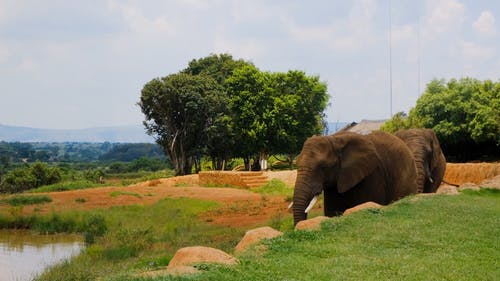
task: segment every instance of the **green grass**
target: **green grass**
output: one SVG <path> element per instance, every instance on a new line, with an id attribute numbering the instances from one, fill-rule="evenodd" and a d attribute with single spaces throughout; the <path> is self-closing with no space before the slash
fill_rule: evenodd
<path id="1" fill-rule="evenodd" d="M 114 198 L 118 196 L 123 195 L 133 196 L 138 198 L 142 198 L 142 195 L 141 195 L 137 193 L 130 192 L 118 191 L 114 191 L 110 193 L 110 196 Z"/>
<path id="2" fill-rule="evenodd" d="M 153 205 L 144 205 L 122 206 L 101 210 L 70 212 L 41 216 L 19 217 L 17 223 L 23 223 L 29 228 L 43 232 L 92 232 L 88 239 L 93 240 L 81 254 L 66 262 L 54 266 L 39 276 L 36 280 L 94 280 L 98 278 L 117 278 L 124 275 L 129 276 L 144 271 L 167 265 L 177 249 L 187 246 L 203 245 L 231 251 L 242 236 L 244 231 L 220 226 L 210 225 L 198 219 L 199 214 L 218 207 L 217 203 L 199 200 L 181 198 L 179 199 L 164 199 Z M 0 215 L 0 228 L 3 219 Z M 104 231 L 104 235 L 98 235 Z"/>
<path id="3" fill-rule="evenodd" d="M 4 203 L 8 204 L 12 206 L 19 206 L 30 205 L 41 204 L 45 203 L 52 202 L 52 198 L 48 196 L 44 195 L 17 195 L 4 199 L 0 200 L 0 204 Z"/>
<path id="4" fill-rule="evenodd" d="M 287 231 L 284 236 L 265 242 L 269 250 L 264 254 L 250 251 L 239 257 L 240 264 L 233 267 L 207 265 L 203 267 L 206 271 L 197 275 L 181 277 L 160 277 L 152 279 L 123 278 L 119 280 L 250 280 L 429 280 L 498 280 L 500 273 L 498 263 L 500 259 L 500 192 L 496 190 L 482 190 L 478 192 L 466 191 L 457 196 L 448 196 L 444 195 L 420 198 L 410 197 L 381 210 L 366 210 L 344 217 L 333 218 L 324 222 L 320 231 Z"/>
<path id="5" fill-rule="evenodd" d="M 140 182 L 162 178 L 168 178 L 174 176 L 174 171 L 170 170 L 162 170 L 164 171 L 151 172 L 147 171 L 133 172 L 129 173 L 111 174 L 106 175 L 106 179 L 115 179 L 117 178 L 121 180 L 121 185 L 125 186 L 133 184 Z M 77 180 L 65 181 L 58 183 L 49 185 L 45 185 L 28 191 L 26 192 L 33 193 L 41 193 L 63 191 L 82 189 L 104 186 L 113 185 L 108 183 L 96 183 L 88 180 L 82 179 Z"/>
<path id="6" fill-rule="evenodd" d="M 252 190 L 258 193 L 265 195 L 275 195 L 284 196 L 287 198 L 291 199 L 293 195 L 293 187 L 288 186 L 287 184 L 282 181 L 278 179 L 272 179 L 265 185 Z"/>
<path id="7" fill-rule="evenodd" d="M 175 176 L 175 171 L 171 170 L 162 170 L 154 172 L 147 171 L 131 172 L 127 173 L 111 174 L 106 175 L 106 178 L 116 178 L 121 179 L 121 185 L 126 186 L 137 183 L 152 180 L 163 178 L 169 178 Z"/>
<path id="8" fill-rule="evenodd" d="M 76 180 L 74 181 L 62 182 L 50 185 L 47 185 L 39 187 L 35 189 L 30 190 L 27 192 L 34 193 L 40 193 L 51 192 L 64 191 L 82 189 L 97 187 L 101 186 L 105 186 L 106 184 L 95 183 L 87 180 Z"/>

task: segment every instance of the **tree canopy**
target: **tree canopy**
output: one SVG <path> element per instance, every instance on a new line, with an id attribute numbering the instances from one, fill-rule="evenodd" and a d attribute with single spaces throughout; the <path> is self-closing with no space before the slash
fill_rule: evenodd
<path id="1" fill-rule="evenodd" d="M 425 91 L 417 101 L 415 107 L 411 109 L 408 116 L 403 113 L 398 113 L 384 125 L 382 129 L 393 132 L 405 128 L 418 127 L 433 128 L 437 135 L 446 153 L 457 160 L 470 160 L 480 157 L 485 154 L 495 157 L 499 157 L 500 143 L 500 82 L 493 82 L 489 80 L 481 81 L 470 78 L 463 78 L 459 80 L 452 79 L 447 82 L 443 80 L 432 80 L 427 86 Z"/>
<path id="2" fill-rule="evenodd" d="M 157 141 L 169 155 L 175 167 L 178 175 L 191 173 L 192 167 L 203 154 L 211 157 L 215 169 L 223 169 L 225 161 L 233 157 L 242 157 L 249 166 L 251 157 L 281 153 L 292 155 L 299 152 L 305 139 L 314 134 L 320 134 L 323 129 L 324 110 L 328 102 L 327 86 L 315 76 L 311 77 L 300 71 L 290 71 L 286 73 L 263 72 L 251 63 L 240 60 L 234 60 L 229 54 L 213 55 L 190 62 L 187 68 L 178 73 L 155 79 L 147 83 L 142 90 L 139 104 L 145 116 L 144 124 L 149 134 L 154 135 Z M 197 172 L 200 166 L 195 166 Z"/>
<path id="3" fill-rule="evenodd" d="M 218 96 L 222 93 L 220 87 L 214 79 L 205 75 L 193 75 L 182 73 L 170 75 L 161 79 L 155 79 L 145 85 L 142 91 L 141 100 L 139 104 L 146 117 L 144 124 L 149 133 L 158 136 L 157 141 L 169 155 L 178 174 L 190 174 L 192 166 L 195 162 L 197 157 L 202 151 L 202 143 L 206 138 L 205 131 L 212 119 L 214 112 L 213 108 L 217 107 Z"/>

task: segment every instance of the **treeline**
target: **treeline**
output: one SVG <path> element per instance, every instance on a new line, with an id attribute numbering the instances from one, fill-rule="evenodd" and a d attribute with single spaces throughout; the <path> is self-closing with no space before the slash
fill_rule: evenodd
<path id="1" fill-rule="evenodd" d="M 138 159 L 142 157 L 165 159 L 165 155 L 161 147 L 157 144 L 145 143 L 82 143 L 78 142 L 56 143 L 36 143 L 8 142 L 0 141 L 0 163 L 30 163 L 38 161 L 50 163 L 53 162 L 82 162 L 105 161 L 115 161 L 130 162 Z"/>
<path id="2" fill-rule="evenodd" d="M 203 156 L 210 158 L 214 169 L 224 169 L 228 160 L 235 158 L 242 158 L 248 170 L 252 159 L 258 160 L 254 169 L 258 169 L 259 164 L 265 165 L 266 156 L 274 154 L 286 155 L 290 164 L 307 137 L 317 134 L 321 134 L 324 129 L 324 111 L 328 102 L 327 85 L 316 76 L 308 76 L 303 71 L 293 70 L 286 72 L 263 72 L 250 62 L 233 59 L 229 54 L 221 54 L 193 60 L 189 62 L 188 67 L 180 72 L 151 80 L 143 87 L 139 104 L 145 116 L 144 124 L 150 135 L 154 136 L 157 142 L 168 154 L 175 168 L 177 175 L 188 174 L 201 169 L 200 160 Z"/>
<path id="3" fill-rule="evenodd" d="M 392 119 L 385 123 L 382 129 L 390 132 L 394 132 L 400 129 L 415 128 L 432 128 L 436 133 L 448 161 L 496 160 L 500 159 L 500 82 L 493 82 L 489 80 L 482 81 L 471 78 L 464 78 L 459 80 L 453 79 L 448 80 L 433 80 L 426 86 L 426 90 L 417 101 L 415 107 L 410 110 L 409 115 L 402 112 L 396 114 Z"/>
<path id="4" fill-rule="evenodd" d="M 151 172 L 168 169 L 172 169 L 172 165 L 159 145 L 148 143 L 32 143 L 10 142 L 0 142 L 0 192 L 18 192 L 65 181 L 85 181 L 91 183 L 99 183 L 108 175 L 124 173 Z"/>

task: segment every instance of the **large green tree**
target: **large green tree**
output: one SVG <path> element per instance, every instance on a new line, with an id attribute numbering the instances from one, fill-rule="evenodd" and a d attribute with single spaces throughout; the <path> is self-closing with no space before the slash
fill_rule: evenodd
<path id="1" fill-rule="evenodd" d="M 233 118 L 233 127 L 241 147 L 238 154 L 248 162 L 252 155 L 258 152 L 261 159 L 270 154 L 286 154 L 291 166 L 295 154 L 299 152 L 305 140 L 312 135 L 321 134 L 324 127 L 324 111 L 328 102 L 328 97 L 326 84 L 319 81 L 319 77 L 310 77 L 301 71 L 289 71 L 285 73 L 276 73 L 262 72 L 253 66 L 247 66 L 236 70 L 232 76 L 227 80 L 228 91 L 230 96 L 230 106 Z"/>
<path id="2" fill-rule="evenodd" d="M 453 159 L 463 161 L 481 157 L 484 153 L 494 157 L 500 157 L 498 152 L 500 148 L 500 82 L 493 82 L 489 80 L 482 81 L 470 78 L 463 78 L 459 80 L 452 79 L 447 82 L 443 80 L 432 80 L 427 86 L 425 91 L 417 101 L 415 107 L 411 109 L 407 118 L 401 113 L 396 115 L 384 125 L 383 129 L 394 132 L 399 129 L 417 127 L 433 128 L 437 135 L 446 153 Z"/>
<path id="3" fill-rule="evenodd" d="M 251 63 L 240 60 L 234 60 L 230 55 L 220 54 L 191 61 L 186 69 L 161 79 L 154 79 L 144 86 L 139 104 L 146 117 L 145 125 L 149 133 L 156 136 L 157 141 L 170 156 L 178 174 L 190 173 L 193 161 L 201 155 L 208 155 L 212 160 L 216 169 L 224 169 L 224 163 L 232 157 L 242 157 L 249 169 L 250 159 L 265 159 L 269 154 L 286 153 L 293 160 L 293 155 L 299 151 L 306 138 L 322 132 L 324 112 L 328 99 L 326 84 L 319 81 L 319 77 L 310 77 L 299 71 L 291 71 L 284 73 L 262 72 Z"/>
<path id="4" fill-rule="evenodd" d="M 302 145 L 309 136 L 321 134 L 324 128 L 324 111 L 327 105 L 328 101 L 327 87 L 325 83 L 321 82 L 317 76 L 308 76 L 302 71 L 295 70 L 284 73 L 274 73 L 272 77 L 270 87 L 273 91 L 273 107 L 271 110 L 271 130 L 273 138 L 272 147 L 273 153 L 284 154 L 288 156 L 287 159 L 291 168 L 295 156 L 301 149 Z"/>
<path id="5" fill-rule="evenodd" d="M 226 81 L 233 73 L 235 69 L 252 64 L 241 59 L 236 60 L 229 54 L 212 54 L 208 56 L 190 61 L 187 68 L 181 72 L 193 75 L 207 75 L 214 79 L 221 87 L 221 94 L 216 97 L 212 104 L 212 119 L 206 130 L 205 153 L 212 159 L 213 167 L 218 170 L 223 170 L 227 162 L 235 153 L 236 140 L 233 128 L 230 107 L 228 106 L 229 98 L 226 85 Z"/>
<path id="6" fill-rule="evenodd" d="M 271 118 L 270 112 L 273 106 L 273 99 L 271 91 L 268 87 L 271 76 L 269 73 L 262 72 L 253 65 L 247 65 L 235 70 L 232 76 L 228 78 L 226 82 L 229 98 L 229 107 L 232 119 L 231 123 L 235 136 L 235 140 L 239 149 L 235 151 L 236 155 L 244 159 L 246 166 L 249 170 L 250 160 L 256 153 L 265 154 L 270 151 L 270 142 L 269 133 Z"/>
<path id="7" fill-rule="evenodd" d="M 150 134 L 155 136 L 157 143 L 162 146 L 169 156 L 175 168 L 177 175 L 191 174 L 193 164 L 196 164 L 201 156 L 204 140 L 206 140 L 206 129 L 213 118 L 213 112 L 214 101 L 221 100 L 216 97 L 221 94 L 221 89 L 218 83 L 210 77 L 205 75 L 193 75 L 182 73 L 170 75 L 161 79 L 154 79 L 143 87 L 139 104 L 145 116 L 144 124 Z"/>

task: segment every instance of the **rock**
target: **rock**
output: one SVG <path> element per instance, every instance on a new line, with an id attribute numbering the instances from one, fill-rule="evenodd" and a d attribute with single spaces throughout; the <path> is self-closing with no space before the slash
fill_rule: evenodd
<path id="1" fill-rule="evenodd" d="M 228 265 L 233 265 L 238 263 L 238 260 L 232 256 L 220 250 L 208 247 L 198 246 L 193 246 L 179 249 L 174 256 L 170 262 L 168 266 L 168 271 L 172 271 L 187 270 L 186 266 L 190 266 L 197 263 L 214 263 Z"/>
<path id="2" fill-rule="evenodd" d="M 354 207 L 348 209 L 344 211 L 343 215 L 348 215 L 355 212 L 365 209 L 371 208 L 374 209 L 379 209 L 383 207 L 383 206 L 377 203 L 370 201 L 358 205 Z"/>
<path id="3" fill-rule="evenodd" d="M 250 230 L 246 232 L 244 236 L 235 248 L 235 252 L 241 252 L 249 248 L 249 247 L 258 243 L 264 239 L 270 239 L 279 236 L 283 235 L 283 233 L 270 227 L 266 226 L 267 227 L 262 227 Z"/>
<path id="4" fill-rule="evenodd" d="M 295 230 L 316 230 L 320 229 L 321 225 L 321 222 L 329 218 L 325 216 L 320 216 L 310 219 L 301 221 L 295 226 Z"/>
<path id="5" fill-rule="evenodd" d="M 500 189 L 500 175 L 498 175 L 496 176 L 491 178 L 485 179 L 485 180 L 481 182 L 480 186 L 486 188 L 491 188 Z"/>
<path id="6" fill-rule="evenodd" d="M 445 184 L 442 184 L 438 189 L 436 192 L 436 194 L 441 194 L 454 195 L 458 195 L 459 193 L 456 187 L 454 186 L 449 185 Z"/>
<path id="7" fill-rule="evenodd" d="M 458 189 L 459 190 L 461 191 L 467 189 L 476 190 L 476 191 L 480 190 L 480 188 L 477 184 L 468 182 L 466 183 L 465 183 L 459 186 Z"/>

